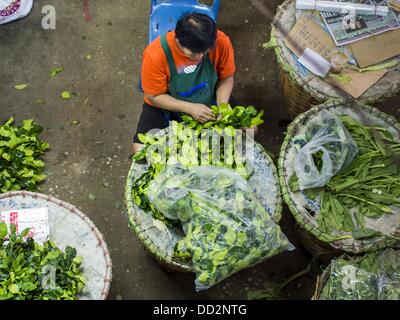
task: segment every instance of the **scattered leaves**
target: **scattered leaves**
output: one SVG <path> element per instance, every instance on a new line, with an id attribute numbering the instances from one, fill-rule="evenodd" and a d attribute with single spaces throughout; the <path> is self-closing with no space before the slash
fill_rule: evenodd
<path id="1" fill-rule="evenodd" d="M 14 88 L 17 90 L 22 90 L 26 89 L 29 85 L 30 84 L 18 84 L 14 85 Z"/>
<path id="2" fill-rule="evenodd" d="M 72 97 L 70 92 L 66 91 L 64 91 L 61 93 L 61 97 L 64 99 L 71 99 L 71 97 Z"/>
<path id="3" fill-rule="evenodd" d="M 54 77 L 59 73 L 63 72 L 65 70 L 61 67 L 55 67 L 51 69 L 50 73 L 50 77 Z"/>

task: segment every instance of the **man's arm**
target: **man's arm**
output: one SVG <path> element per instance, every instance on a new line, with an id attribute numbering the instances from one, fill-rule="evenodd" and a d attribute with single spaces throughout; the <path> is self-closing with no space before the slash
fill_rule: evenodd
<path id="1" fill-rule="evenodd" d="M 153 105 L 160 108 L 173 112 L 181 112 L 185 113 L 190 114 L 190 111 L 191 103 L 181 100 L 179 100 L 173 97 L 168 94 L 153 95 L 145 94 L 146 96 L 152 104 Z"/>
<path id="2" fill-rule="evenodd" d="M 218 82 L 217 87 L 216 98 L 218 106 L 219 105 L 225 103 L 229 103 L 229 102 L 234 85 L 234 76 L 230 76 Z"/>
<path id="3" fill-rule="evenodd" d="M 162 94 L 154 96 L 152 95 L 146 94 L 146 96 L 153 105 L 160 108 L 173 112 L 182 112 L 190 115 L 198 121 L 203 123 L 214 119 L 215 117 L 209 107 L 203 104 L 197 103 L 192 103 L 177 99 L 168 94 Z"/>

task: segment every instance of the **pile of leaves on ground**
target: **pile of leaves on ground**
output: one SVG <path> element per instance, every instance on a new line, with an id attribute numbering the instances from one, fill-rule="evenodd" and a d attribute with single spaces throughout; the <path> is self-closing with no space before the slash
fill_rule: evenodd
<path id="1" fill-rule="evenodd" d="M 80 266 L 83 258 L 77 256 L 76 249 L 67 246 L 64 252 L 57 248 L 53 241 L 48 241 L 41 245 L 35 242 L 33 238 L 24 239 L 30 229 L 26 229 L 19 234 L 17 234 L 15 225 L 10 225 L 10 233 L 6 240 L 5 238 L 8 232 L 7 227 L 4 223 L 0 223 L 0 300 L 76 300 L 79 293 L 83 290 L 85 283 Z"/>
<path id="2" fill-rule="evenodd" d="M 365 218 L 377 219 L 387 214 L 393 214 L 393 206 L 400 206 L 400 144 L 392 135 L 387 128 L 377 126 L 373 127 L 365 126 L 351 117 L 345 115 L 339 117 L 358 147 L 358 154 L 349 164 L 342 167 L 329 181 L 324 187 L 304 189 L 303 191 L 308 198 L 320 203 L 320 211 L 317 217 L 318 228 L 324 235 L 325 241 L 330 242 L 342 238 L 365 239 L 381 235 L 380 231 L 366 228 Z M 323 170 L 324 158 L 323 151 L 313 154 L 314 162 L 319 171 Z M 300 191 L 298 178 L 295 173 L 289 180 L 289 185 L 292 192 Z M 348 232 L 349 236 L 335 237 L 335 231 Z M 343 153 L 336 151 L 336 159 L 344 157 Z M 309 136 L 308 141 L 313 137 Z M 336 149 L 340 149 L 339 145 Z M 388 236 L 394 235 L 384 234 Z"/>
<path id="3" fill-rule="evenodd" d="M 196 287 L 198 291 L 207 289 L 238 271 L 258 263 L 283 251 L 292 248 L 286 237 L 259 202 L 245 179 L 232 170 L 214 166 L 201 166 L 186 168 L 179 165 L 166 167 L 151 183 L 148 190 L 148 195 L 152 204 L 165 216 L 169 219 L 179 221 L 182 225 L 185 237 L 177 243 L 175 255 L 183 260 L 191 260 L 196 274 Z"/>
<path id="4" fill-rule="evenodd" d="M 220 106 L 212 106 L 211 108 L 217 120 L 201 124 L 188 115 L 182 115 L 183 122 L 179 123 L 175 121 L 171 122 L 168 134 L 140 134 L 139 139 L 145 146 L 132 159 L 137 162 L 147 160 L 149 167 L 141 176 L 133 181 L 132 194 L 136 204 L 145 211 L 150 211 L 156 219 L 162 220 L 168 225 L 172 225 L 173 221 L 165 218 L 150 202 L 147 196 L 147 190 L 150 182 L 168 165 L 179 163 L 186 167 L 203 164 L 222 166 L 233 169 L 247 179 L 253 173 L 243 158 L 235 156 L 235 143 L 224 144 L 223 136 L 235 139 L 238 134 L 237 129 L 253 127 L 263 123 L 262 117 L 263 111 L 258 113 L 253 106 L 246 107 L 240 106 L 232 107 L 226 103 Z M 210 136 L 206 143 L 201 139 L 205 133 Z M 220 143 L 220 150 L 213 148 L 217 141 Z M 241 137 L 242 141 L 247 138 Z"/>
<path id="5" fill-rule="evenodd" d="M 38 183 L 42 182 L 47 177 L 43 174 L 44 168 L 44 163 L 37 158 L 45 153 L 49 148 L 49 144 L 39 139 L 39 135 L 43 129 L 32 120 L 24 120 L 20 126 L 14 126 L 14 118 L 11 118 L 0 126 L 0 193 L 4 193 L 8 191 L 25 190 L 32 191 L 36 191 Z"/>
<path id="6" fill-rule="evenodd" d="M 390 249 L 380 252 L 374 252 L 359 256 L 353 257 L 343 256 L 333 261 L 328 268 L 329 274 L 325 282 L 318 298 L 322 300 L 400 300 L 400 254 L 398 250 Z"/>

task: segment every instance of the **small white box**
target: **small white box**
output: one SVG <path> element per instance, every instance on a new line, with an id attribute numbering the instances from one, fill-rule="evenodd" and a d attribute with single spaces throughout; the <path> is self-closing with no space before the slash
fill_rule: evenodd
<path id="1" fill-rule="evenodd" d="M 2 211 L 0 214 L 0 221 L 6 223 L 8 227 L 12 224 L 15 224 L 17 233 L 21 233 L 25 228 L 31 228 L 27 236 L 28 237 L 33 237 L 36 243 L 42 244 L 49 239 L 50 230 L 49 225 L 49 212 L 48 208 L 36 208 L 32 209 L 18 209 L 6 211 Z"/>

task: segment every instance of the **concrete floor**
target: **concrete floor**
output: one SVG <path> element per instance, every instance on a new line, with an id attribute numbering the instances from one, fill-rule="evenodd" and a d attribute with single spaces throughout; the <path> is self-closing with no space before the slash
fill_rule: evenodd
<path id="1" fill-rule="evenodd" d="M 112 284 L 109 299 L 246 299 L 246 291 L 263 289 L 265 282 L 281 281 L 305 268 L 311 259 L 310 255 L 304 250 L 294 229 L 295 223 L 286 208 L 281 226 L 297 250 L 282 254 L 252 268 L 242 271 L 202 294 L 194 291 L 194 276 L 190 274 L 167 273 L 146 253 L 140 242 L 128 227 L 124 204 L 124 186 L 130 163 L 131 140 L 141 111 L 142 97 L 136 90 L 142 52 L 147 42 L 149 1 L 101 0 L 88 0 L 91 21 L 86 21 L 81 0 L 58 1 L 52 0 L 35 0 L 32 12 L 26 19 L 0 27 L 0 118 L 2 122 L 13 114 L 17 120 L 33 118 L 45 128 L 42 138 L 50 142 L 51 150 L 45 157 L 49 177 L 41 187 L 41 192 L 53 195 L 76 206 L 89 216 L 104 235 L 114 264 Z M 272 51 L 262 50 L 261 45 L 269 38 L 270 24 L 279 0 L 236 0 L 223 2 L 220 11 L 219 28 L 229 34 L 236 50 L 237 70 L 235 96 L 245 104 L 251 104 L 266 111 L 265 123 L 261 128 L 259 140 L 268 151 L 277 153 L 283 140 L 285 128 L 280 121 L 289 119 L 276 85 L 276 65 Z M 316 277 L 321 271 L 319 264 L 313 263 L 311 272 L 290 284 L 281 293 L 281 299 L 309 299 L 313 294 Z M 42 30 L 42 7 L 49 4 L 54 5 L 57 12 L 57 30 Z M 395 115 L 399 114 L 400 103 L 398 99 L 386 105 L 384 110 Z M 64 72 L 53 78 L 49 77 L 50 68 L 64 67 Z M 17 83 L 29 83 L 29 88 L 19 92 L 12 87 Z M 73 92 L 72 100 L 64 100 L 59 96 L 63 90 Z M 89 194 L 96 196 L 94 200 L 89 199 Z M 78 126 L 71 123 L 75 120 L 79 121 Z M 89 60 L 85 58 L 88 54 L 93 57 Z"/>

